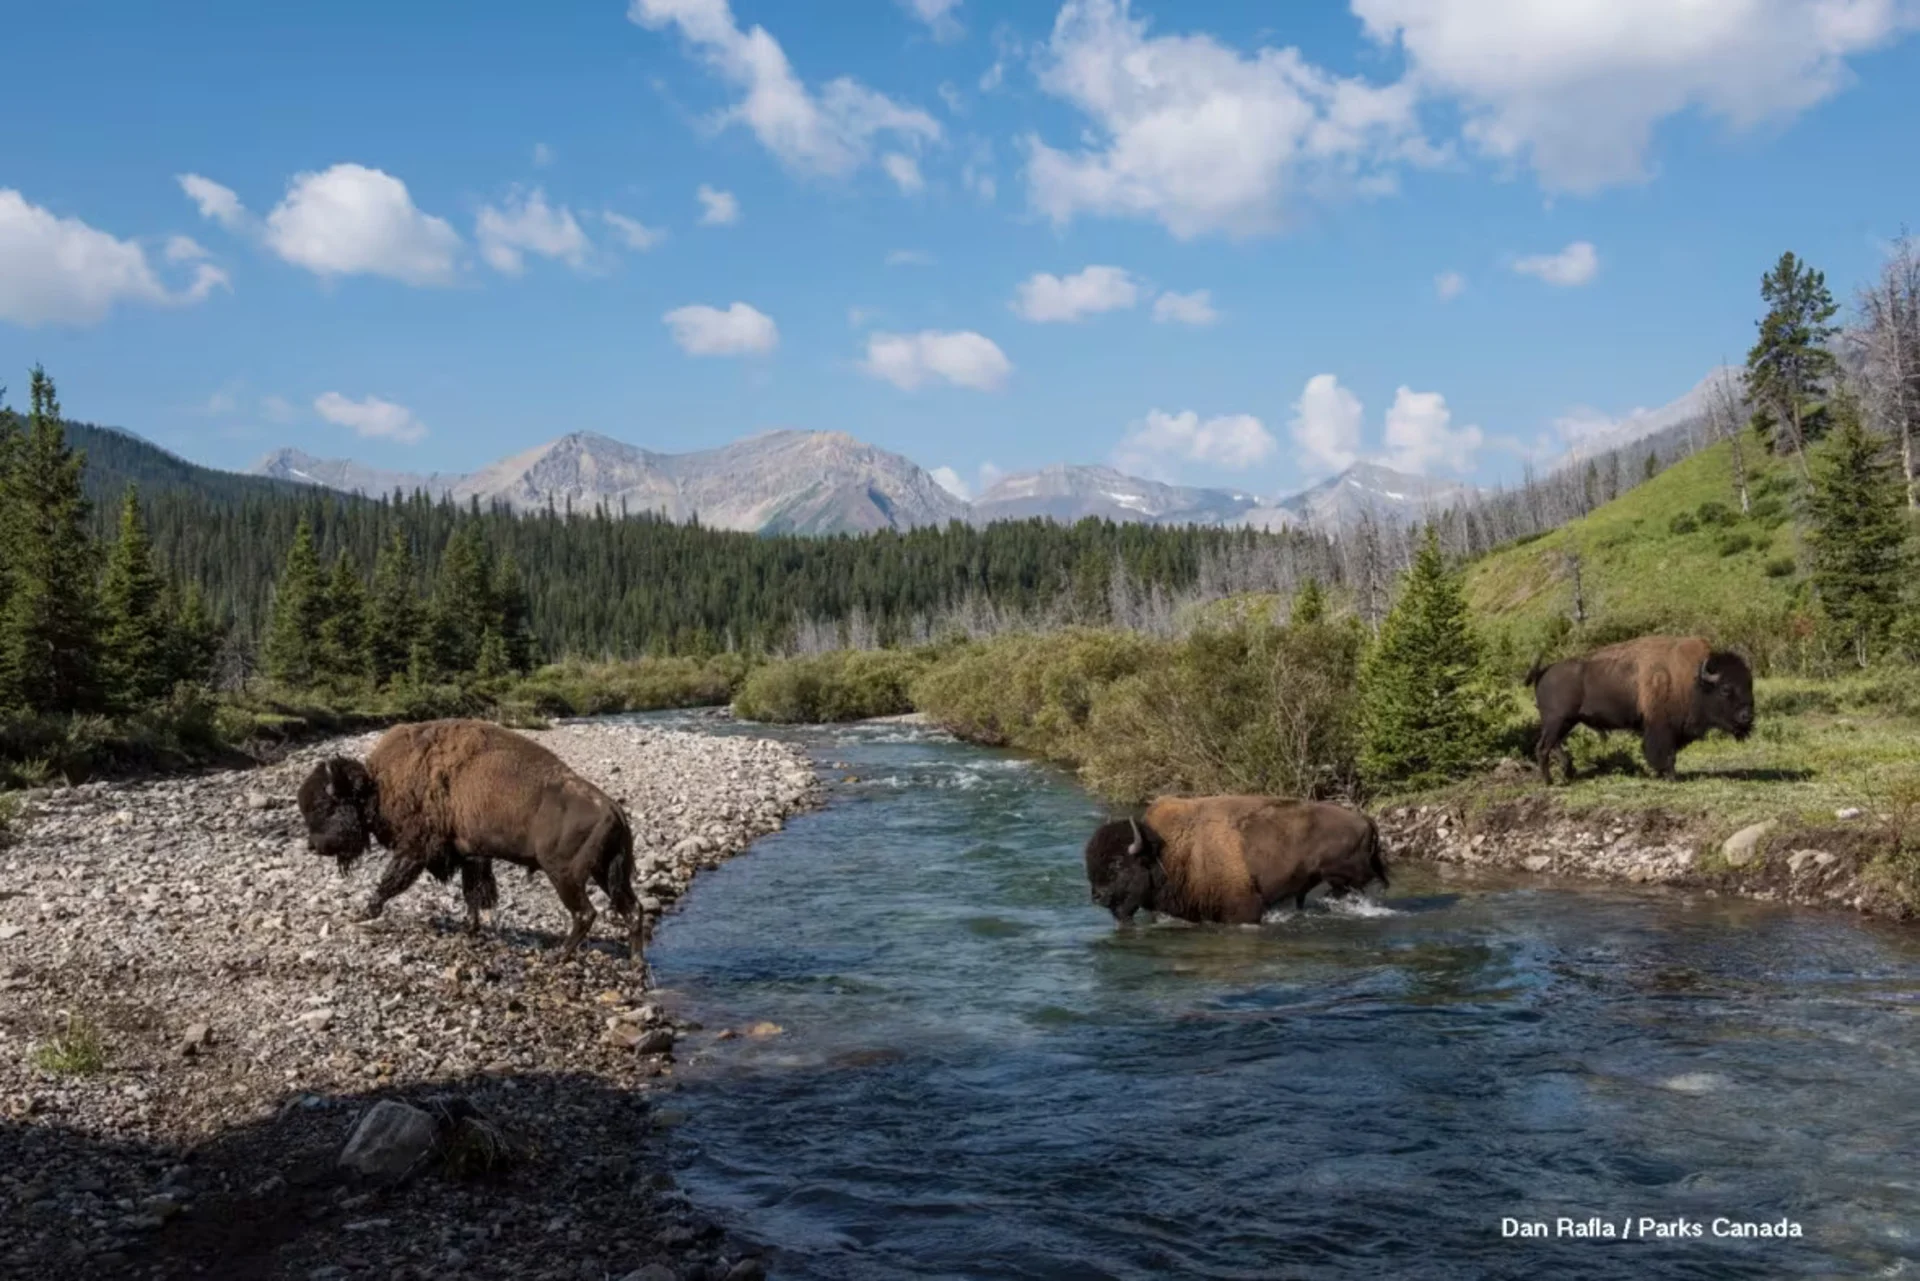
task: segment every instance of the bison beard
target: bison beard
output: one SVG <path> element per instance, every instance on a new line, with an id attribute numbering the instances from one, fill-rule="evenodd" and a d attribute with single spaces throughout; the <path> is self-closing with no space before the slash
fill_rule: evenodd
<path id="1" fill-rule="evenodd" d="M 334 859 L 343 871 L 365 854 L 375 838 L 392 853 L 367 907 L 371 917 L 426 872 L 443 883 L 460 872 L 469 932 L 478 932 L 481 911 L 497 906 L 498 892 L 491 865 L 496 858 L 545 873 L 573 919 L 561 955 L 572 956 L 597 918 L 586 886 L 597 884 L 627 923 L 630 954 L 639 959 L 644 942 L 644 918 L 633 890 L 632 831 L 618 805 L 539 744 L 485 721 L 447 720 L 399 726 L 382 736 L 363 765 L 340 757 L 325 761 L 302 783 L 298 798 L 313 853 Z"/>
<path id="2" fill-rule="evenodd" d="M 1606 647 L 1584 656 L 1544 666 L 1536 663 L 1525 679 L 1534 689 L 1540 724 L 1535 757 L 1543 779 L 1552 783 L 1552 761 L 1559 759 L 1565 779 L 1573 778 L 1572 760 L 1563 743 L 1572 728 L 1583 724 L 1598 731 L 1629 730 L 1641 733 L 1645 761 L 1658 778 L 1674 779 L 1677 752 L 1716 728 L 1743 740 L 1753 731 L 1754 709 L 1751 668 L 1736 652 L 1714 650 L 1701 638 L 1651 636 Z"/>
<path id="3" fill-rule="evenodd" d="M 1084 856 L 1093 901 L 1124 923 L 1142 908 L 1189 920 L 1247 924 L 1257 923 L 1267 908 L 1291 898 L 1302 907 L 1310 890 L 1324 883 L 1336 897 L 1356 892 L 1376 878 L 1390 885 L 1376 827 L 1368 816 L 1337 805 L 1256 797 L 1163 798 L 1148 808 L 1144 821 L 1131 819 L 1103 824 L 1088 840 Z"/>

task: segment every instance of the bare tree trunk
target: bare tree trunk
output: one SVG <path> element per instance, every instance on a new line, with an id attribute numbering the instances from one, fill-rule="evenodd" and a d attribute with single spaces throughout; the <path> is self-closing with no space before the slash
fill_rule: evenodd
<path id="1" fill-rule="evenodd" d="M 1751 505 L 1743 452 L 1737 400 L 1733 392 L 1731 375 L 1723 373 L 1715 382 L 1711 392 L 1709 416 L 1713 422 L 1716 432 L 1730 442 L 1734 479 L 1743 515 L 1750 513 Z"/>

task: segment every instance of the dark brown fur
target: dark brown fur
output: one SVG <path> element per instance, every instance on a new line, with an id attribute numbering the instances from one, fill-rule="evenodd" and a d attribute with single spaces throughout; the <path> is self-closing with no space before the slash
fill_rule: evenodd
<path id="1" fill-rule="evenodd" d="M 1156 799 L 1140 820 L 1120 820 L 1102 825 L 1088 841 L 1084 856 L 1093 899 L 1124 923 L 1142 908 L 1187 920 L 1236 924 L 1256 924 L 1268 908 L 1291 898 L 1302 908 L 1309 892 L 1324 882 L 1336 897 L 1357 891 L 1376 878 L 1390 885 L 1375 824 L 1368 815 L 1335 804 L 1254 796 Z"/>
<path id="2" fill-rule="evenodd" d="M 368 907 L 373 916 L 426 871 L 443 881 L 460 871 L 471 932 L 478 929 L 480 911 L 498 901 L 490 863 L 496 859 L 545 872 L 573 920 L 562 954 L 572 955 L 596 918 L 586 886 L 596 883 L 628 924 L 630 951 L 641 955 L 643 919 L 633 888 L 633 833 L 619 805 L 538 743 L 499 726 L 475 720 L 440 720 L 397 726 L 381 737 L 363 764 L 335 757 L 317 766 L 301 787 L 298 799 L 314 852 L 337 859 L 344 869 L 366 852 L 373 838 L 392 853 Z"/>
<path id="3" fill-rule="evenodd" d="M 1743 740 L 1752 730 L 1754 707 L 1751 670 L 1743 657 L 1730 651 L 1717 651 L 1699 637 L 1646 636 L 1600 649 L 1587 655 L 1544 666 L 1536 663 L 1526 679 L 1533 686 L 1541 723 L 1535 755 L 1544 780 L 1552 782 L 1551 761 L 1558 757 L 1567 780 L 1573 777 L 1571 757 L 1564 747 L 1565 736 L 1582 723 L 1600 732 L 1627 730 L 1641 733 L 1645 761 L 1659 778 L 1674 779 L 1677 752 L 1716 728 Z"/>

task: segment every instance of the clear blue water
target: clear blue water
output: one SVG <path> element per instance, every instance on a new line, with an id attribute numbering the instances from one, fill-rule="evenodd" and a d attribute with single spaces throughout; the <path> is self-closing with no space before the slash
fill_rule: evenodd
<path id="1" fill-rule="evenodd" d="M 1253 930 L 1158 923 L 1121 930 L 1088 900 L 1079 847 L 1103 810 L 1061 774 L 919 731 L 862 726 L 792 735 L 858 781 L 837 787 L 833 803 L 710 874 L 656 935 L 651 962 L 671 1001 L 709 1029 L 684 1046 L 680 1179 L 692 1198 L 772 1249 L 775 1277 L 1339 1278 L 1920 1276 L 1920 931 L 1829 913 L 1514 879 L 1461 879 L 1415 863 L 1398 864 L 1382 910 L 1284 912 Z M 1519 1239 L 1502 1237 L 1502 1218 L 1561 1218 L 1798 1221 L 1801 1241 Z M 774 1022 L 781 1035 L 714 1040 L 717 1029 Z"/>

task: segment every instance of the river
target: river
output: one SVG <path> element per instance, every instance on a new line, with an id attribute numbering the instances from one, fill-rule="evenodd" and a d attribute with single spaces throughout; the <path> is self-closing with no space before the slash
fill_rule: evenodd
<path id="1" fill-rule="evenodd" d="M 773 1022 L 780 1034 L 706 1041 L 683 1071 L 680 1181 L 692 1199 L 773 1250 L 773 1277 L 1346 1278 L 1920 1276 L 1920 930 L 1825 913 L 1655 892 L 1443 875 L 1444 868 L 1401 862 L 1379 905 L 1277 913 L 1259 929 L 1115 924 L 1090 903 L 1079 851 L 1102 807 L 1059 772 L 913 728 L 863 726 L 791 733 L 846 782 L 833 803 L 710 873 L 654 939 L 651 964 L 674 1005 L 714 1028 Z M 1696 1225 L 1701 1236 L 1559 1236 L 1561 1219 L 1617 1230 L 1639 1218 Z M 1715 1221 L 1799 1224 L 1801 1239 L 1715 1237 Z M 1544 1240 L 1508 1235 L 1503 1220 L 1544 1224 Z"/>

